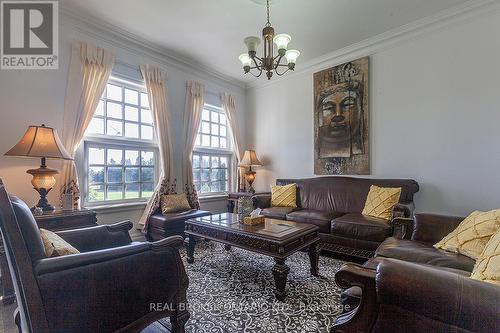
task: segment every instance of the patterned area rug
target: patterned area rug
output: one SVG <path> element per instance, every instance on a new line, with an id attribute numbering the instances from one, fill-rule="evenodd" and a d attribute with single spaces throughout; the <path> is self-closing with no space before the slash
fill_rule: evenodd
<path id="1" fill-rule="evenodd" d="M 274 294 L 274 282 L 271 270 L 274 264 L 273 259 L 236 248 L 226 251 L 222 245 L 214 242 L 203 242 L 196 245 L 195 252 L 195 261 L 192 265 L 186 262 L 185 250 L 181 252 L 190 281 L 188 296 L 191 316 L 186 331 L 199 333 L 272 332 L 288 333 L 295 332 L 328 332 L 340 312 L 340 290 L 334 282 L 334 275 L 344 262 L 321 255 L 319 264 L 320 278 L 311 276 L 308 253 L 300 252 L 287 259 L 287 264 L 290 268 L 287 285 L 288 294 L 285 302 L 276 301 Z M 159 321 L 163 326 L 170 327 L 169 319 Z"/>

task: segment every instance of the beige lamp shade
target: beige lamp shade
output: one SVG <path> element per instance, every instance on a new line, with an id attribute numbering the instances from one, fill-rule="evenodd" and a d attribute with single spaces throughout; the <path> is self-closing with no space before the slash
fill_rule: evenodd
<path id="1" fill-rule="evenodd" d="M 59 159 L 72 160 L 71 155 L 66 150 L 60 140 L 55 129 L 43 125 L 41 126 L 30 126 L 19 142 L 4 155 L 9 156 L 34 157 L 40 158 Z"/>
<path id="2" fill-rule="evenodd" d="M 246 150 L 242 159 L 240 163 L 240 166 L 250 167 L 255 166 L 262 166 L 262 164 L 258 158 L 254 150 Z"/>

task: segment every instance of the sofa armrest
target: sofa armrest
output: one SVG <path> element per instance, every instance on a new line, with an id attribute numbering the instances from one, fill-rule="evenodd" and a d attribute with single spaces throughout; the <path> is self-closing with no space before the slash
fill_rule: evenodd
<path id="1" fill-rule="evenodd" d="M 256 208 L 260 208 L 262 209 L 271 207 L 271 193 L 260 193 L 252 196 L 253 205 L 256 210 Z"/>
<path id="2" fill-rule="evenodd" d="M 431 214 L 416 214 L 414 218 L 412 237 L 411 238 L 412 240 L 419 241 L 431 244 L 435 244 L 455 229 L 463 221 L 463 217 L 450 216 Z"/>
<path id="3" fill-rule="evenodd" d="M 359 306 L 353 310 L 344 314 L 338 318 L 331 331 L 332 333 L 349 332 L 369 332 L 376 319 L 377 299 L 375 284 L 376 271 L 353 263 L 346 263 L 335 275 L 335 281 L 338 286 L 343 289 L 347 289 L 355 286 L 361 288 L 362 294 Z"/>
<path id="4" fill-rule="evenodd" d="M 59 236 L 76 248 L 81 252 L 86 252 L 127 245 L 132 242 L 128 231 L 134 226 L 130 221 L 123 221 L 114 224 L 106 225 L 101 225 L 93 227 L 69 230 L 56 232 Z"/>
<path id="5" fill-rule="evenodd" d="M 413 228 L 413 218 L 405 217 L 397 217 L 391 220 L 391 224 L 393 228 L 393 237 L 399 238 L 402 239 L 410 239 L 412 234 Z"/>
<path id="6" fill-rule="evenodd" d="M 382 259 L 377 268 L 376 285 L 378 302 L 398 307 L 410 313 L 416 314 L 420 317 L 428 318 L 469 332 L 497 332 L 500 323 L 499 310 L 500 288 L 492 284 L 472 279 L 456 272 L 441 270 L 431 266 L 418 264 L 392 259 Z"/>
<path id="7" fill-rule="evenodd" d="M 415 206 L 413 202 L 409 202 L 405 203 L 399 203 L 393 207 L 392 212 L 392 218 L 403 217 L 412 217 L 414 212 Z"/>

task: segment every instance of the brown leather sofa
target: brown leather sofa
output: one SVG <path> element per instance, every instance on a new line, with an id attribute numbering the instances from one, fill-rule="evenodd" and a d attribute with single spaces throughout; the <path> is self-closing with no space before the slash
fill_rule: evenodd
<path id="1" fill-rule="evenodd" d="M 330 176 L 305 179 L 280 179 L 276 180 L 276 185 L 297 184 L 297 208 L 281 207 L 271 207 L 271 194 L 258 194 L 253 197 L 255 207 L 262 208 L 262 214 L 271 218 L 314 224 L 319 227 L 322 241 L 322 248 L 328 251 L 361 258 L 370 258 L 379 245 L 387 238 L 398 232 L 394 225 L 382 219 L 361 215 L 371 185 L 376 185 L 382 187 L 401 187 L 402 191 L 399 204 L 393 209 L 393 217 L 407 217 L 412 215 L 414 207 L 413 196 L 419 189 L 418 183 L 414 180 L 394 179 L 374 179 Z"/>
<path id="2" fill-rule="evenodd" d="M 398 223 L 406 226 L 407 231 L 404 239 L 388 238 L 379 246 L 374 257 L 362 265 L 348 263 L 337 272 L 335 279 L 340 287 L 346 289 L 342 296 L 343 305 L 348 309 L 338 320 L 331 332 L 386 332 L 393 331 L 394 327 L 403 327 L 405 332 L 498 332 L 500 325 L 500 288 L 492 284 L 468 278 L 474 266 L 474 260 L 465 256 L 436 249 L 432 246 L 457 227 L 464 218 L 431 214 L 417 214 L 414 219 L 399 219 Z"/>
<path id="3" fill-rule="evenodd" d="M 169 316 L 174 332 L 185 332 L 184 326 L 190 316 L 187 310 L 186 291 L 189 283 L 178 249 L 183 243 L 183 238 L 176 236 L 156 242 L 132 242 L 128 232 L 133 224 L 129 221 L 108 225 L 64 231 L 56 233 L 77 248 L 81 253 L 57 257 L 47 258 L 37 224 L 30 210 L 24 202 L 17 198 L 8 196 L 0 179 L 0 225 L 11 274 L 15 287 L 18 308 L 16 322 L 20 332 L 134 332 L 138 332 L 156 320 Z"/>

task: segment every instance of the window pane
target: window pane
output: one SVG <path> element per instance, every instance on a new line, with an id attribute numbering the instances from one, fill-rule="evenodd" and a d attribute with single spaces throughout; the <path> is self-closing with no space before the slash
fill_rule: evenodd
<path id="1" fill-rule="evenodd" d="M 201 145 L 203 146 L 210 147 L 210 137 L 211 136 L 203 134 L 205 135 L 202 135 L 202 141 Z"/>
<path id="2" fill-rule="evenodd" d="M 140 163 L 139 156 L 139 152 L 137 151 L 126 150 L 125 153 L 125 165 L 139 165 Z"/>
<path id="3" fill-rule="evenodd" d="M 202 155 L 202 160 L 201 167 L 204 168 L 208 168 L 210 163 L 210 156 L 208 156 L 204 155 L 203 157 Z"/>
<path id="4" fill-rule="evenodd" d="M 211 167 L 214 168 L 218 168 L 219 166 L 219 157 L 215 156 L 212 156 L 211 159 Z"/>
<path id="5" fill-rule="evenodd" d="M 223 168 L 227 168 L 228 166 L 228 158 L 226 157 L 220 157 L 220 166 Z"/>
<path id="6" fill-rule="evenodd" d="M 102 148 L 89 148 L 88 151 L 88 161 L 90 165 L 94 165 L 96 164 L 100 165 L 104 165 L 104 149 Z"/>
<path id="7" fill-rule="evenodd" d="M 201 172 L 201 180 L 204 181 L 209 181 L 210 179 L 210 173 L 208 169 L 202 169 Z"/>
<path id="8" fill-rule="evenodd" d="M 211 120 L 210 119 L 210 113 L 209 111 L 204 109 L 202 112 L 202 120 L 207 121 Z"/>
<path id="9" fill-rule="evenodd" d="M 220 148 L 224 148 L 223 149 L 227 148 L 227 139 L 223 138 L 220 138 Z"/>
<path id="10" fill-rule="evenodd" d="M 133 168 L 126 168 L 125 171 L 125 182 L 139 182 L 139 168 L 135 167 Z"/>
<path id="11" fill-rule="evenodd" d="M 141 93 L 141 106 L 149 108 L 149 104 L 148 95 L 145 93 Z"/>
<path id="12" fill-rule="evenodd" d="M 211 122 L 218 123 L 219 121 L 218 117 L 219 113 L 217 112 L 212 111 L 211 114 Z"/>
<path id="13" fill-rule="evenodd" d="M 139 198 L 139 184 L 128 184 L 126 185 L 125 186 L 125 199 Z"/>
<path id="14" fill-rule="evenodd" d="M 86 131 L 86 134 L 104 134 L 104 119 L 98 118 L 93 118 L 89 124 L 89 125 Z"/>
<path id="15" fill-rule="evenodd" d="M 197 192 L 201 192 L 201 186 L 200 182 L 194 182 L 195 187 Z"/>
<path id="16" fill-rule="evenodd" d="M 107 87 L 107 98 L 110 99 L 118 101 L 122 101 L 122 88 L 118 86 L 110 84 L 108 84 Z"/>
<path id="17" fill-rule="evenodd" d="M 226 181 L 222 182 L 221 183 L 221 191 L 228 191 L 228 182 Z"/>
<path id="18" fill-rule="evenodd" d="M 113 118 L 122 119 L 122 105 L 117 103 L 111 102 L 107 102 L 107 117 Z"/>
<path id="19" fill-rule="evenodd" d="M 220 136 L 225 137 L 227 136 L 227 127 L 225 126 L 220 126 Z"/>
<path id="20" fill-rule="evenodd" d="M 125 119 L 127 120 L 139 122 L 139 113 L 138 108 L 133 107 L 129 106 L 125 106 Z"/>
<path id="21" fill-rule="evenodd" d="M 210 134 L 210 123 L 208 122 L 202 122 L 201 127 L 201 132 L 206 134 Z"/>
<path id="22" fill-rule="evenodd" d="M 152 168 L 142 168 L 141 171 L 141 181 L 145 182 L 150 181 L 154 181 L 154 169 Z"/>
<path id="23" fill-rule="evenodd" d="M 121 121 L 109 120 L 107 122 L 107 135 L 116 136 L 122 136 L 122 125 L 123 123 Z"/>
<path id="24" fill-rule="evenodd" d="M 123 180 L 123 171 L 121 167 L 109 167 L 107 170 L 107 181 L 110 183 L 115 183 L 122 182 Z"/>
<path id="25" fill-rule="evenodd" d="M 221 180 L 226 180 L 227 178 L 227 170 L 225 169 L 219 169 L 218 172 L 218 179 Z"/>
<path id="26" fill-rule="evenodd" d="M 193 168 L 199 168 L 200 166 L 200 156 L 198 155 L 193 155 Z"/>
<path id="27" fill-rule="evenodd" d="M 226 118 L 225 114 L 220 114 L 220 121 L 219 121 L 221 125 L 226 125 Z"/>
<path id="28" fill-rule="evenodd" d="M 142 192 L 142 197 L 144 198 L 148 198 L 152 196 L 154 190 L 153 185 L 153 183 L 143 183 L 141 184 Z"/>
<path id="29" fill-rule="evenodd" d="M 213 169 L 211 173 L 211 177 L 210 175 L 211 181 L 217 181 L 218 179 L 218 171 L 217 169 Z"/>
<path id="30" fill-rule="evenodd" d="M 219 125 L 215 124 L 212 123 L 211 126 L 211 134 L 214 135 L 219 135 Z"/>
<path id="31" fill-rule="evenodd" d="M 219 138 L 216 136 L 211 136 L 211 147 L 214 148 L 219 148 Z"/>
<path id="32" fill-rule="evenodd" d="M 148 124 L 152 124 L 152 118 L 151 111 L 147 109 L 141 109 L 141 122 L 144 123 Z"/>
<path id="33" fill-rule="evenodd" d="M 154 165 L 154 153 L 152 152 L 148 152 L 142 151 L 141 154 L 141 161 L 142 165 L 147 165 L 151 166 Z"/>
<path id="34" fill-rule="evenodd" d="M 125 89 L 125 103 L 137 105 L 139 104 L 139 97 L 138 92 L 133 90 L 127 89 Z"/>
<path id="35" fill-rule="evenodd" d="M 201 173 L 200 169 L 194 169 L 193 172 L 193 177 L 194 181 L 200 180 L 201 179 L 200 176 L 201 178 Z"/>
<path id="36" fill-rule="evenodd" d="M 130 123 L 125 123 L 125 137 L 134 138 L 139 138 L 139 126 L 138 124 Z"/>
<path id="37" fill-rule="evenodd" d="M 212 182 L 211 191 L 212 192 L 219 192 L 221 191 L 220 187 L 220 183 L 218 182 Z"/>
<path id="38" fill-rule="evenodd" d="M 104 183 L 104 167 L 89 167 L 89 171 L 88 174 L 89 180 L 88 178 L 89 183 Z"/>
<path id="39" fill-rule="evenodd" d="M 103 201 L 104 199 L 104 185 L 91 185 L 90 187 L 89 185 L 88 201 L 90 202 L 99 201 Z"/>
<path id="40" fill-rule="evenodd" d="M 123 185 L 108 185 L 107 190 L 107 195 L 106 199 L 109 200 L 119 200 L 123 199 L 122 186 Z"/>
<path id="41" fill-rule="evenodd" d="M 101 100 L 100 100 L 96 109 L 94 115 L 100 116 L 104 116 L 104 102 Z"/>
<path id="42" fill-rule="evenodd" d="M 141 138 L 147 140 L 153 140 L 153 126 L 141 125 Z"/>
<path id="43" fill-rule="evenodd" d="M 210 186 L 208 182 L 202 182 L 201 185 L 201 191 L 199 192 L 204 193 L 209 193 L 210 191 Z"/>
<path id="44" fill-rule="evenodd" d="M 195 142 L 195 146 L 200 146 L 201 142 L 201 138 L 200 134 L 197 134 Z"/>
<path id="45" fill-rule="evenodd" d="M 110 165 L 122 165 L 122 150 L 110 149 L 108 149 L 107 152 L 107 164 Z"/>

